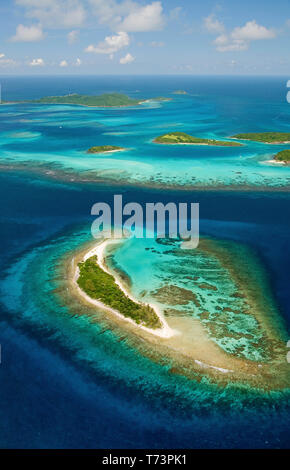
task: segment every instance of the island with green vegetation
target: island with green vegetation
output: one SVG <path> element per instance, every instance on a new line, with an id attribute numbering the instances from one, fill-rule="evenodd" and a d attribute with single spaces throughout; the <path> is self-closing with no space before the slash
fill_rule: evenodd
<path id="1" fill-rule="evenodd" d="M 101 95 L 90 95 L 70 94 L 62 96 L 50 96 L 30 101 L 31 103 L 42 104 L 59 104 L 78 105 L 90 107 L 112 107 L 133 106 L 141 103 L 143 101 L 130 98 L 126 95 L 117 93 L 106 93 Z"/>
<path id="2" fill-rule="evenodd" d="M 94 146 L 88 149 L 87 152 L 87 153 L 91 154 L 108 153 L 117 152 L 125 150 L 125 148 L 117 146 L 107 145 L 104 145 L 100 146 Z"/>
<path id="3" fill-rule="evenodd" d="M 284 150 L 277 153 L 274 158 L 275 160 L 275 161 L 288 164 L 289 166 L 290 162 L 290 149 L 286 149 L 288 150 Z"/>
<path id="4" fill-rule="evenodd" d="M 220 141 L 209 139 L 200 138 L 189 135 L 183 132 L 173 132 L 171 133 L 165 134 L 155 138 L 154 141 L 155 143 L 166 144 L 180 144 L 203 145 L 218 146 L 235 147 L 242 146 L 242 144 L 236 142 L 230 141 Z"/>
<path id="5" fill-rule="evenodd" d="M 153 309 L 153 308 L 148 305 L 135 302 L 128 297 L 117 285 L 113 276 L 105 272 L 97 263 L 97 256 L 93 256 L 85 261 L 78 264 L 79 272 L 79 276 L 77 280 L 78 286 L 91 298 L 99 301 L 103 304 L 117 311 L 124 316 L 133 320 L 138 324 L 152 329 L 156 329 L 162 326 L 159 318 Z"/>
<path id="6" fill-rule="evenodd" d="M 290 133 L 280 132 L 264 132 L 260 133 L 243 133 L 232 136 L 232 138 L 240 140 L 247 140 L 251 141 L 264 143 L 275 144 L 290 143 Z"/>
<path id="7" fill-rule="evenodd" d="M 161 101 L 165 102 L 168 101 L 172 101 L 172 98 L 166 97 L 155 97 L 157 98 L 153 98 L 148 101 L 158 101 L 163 102 Z"/>
<path id="8" fill-rule="evenodd" d="M 186 91 L 182 90 L 177 90 L 173 92 L 173 94 L 180 95 L 187 95 L 188 93 Z"/>

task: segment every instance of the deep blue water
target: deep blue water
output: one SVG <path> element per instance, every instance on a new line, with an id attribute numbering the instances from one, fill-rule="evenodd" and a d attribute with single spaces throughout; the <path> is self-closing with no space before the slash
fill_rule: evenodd
<path id="1" fill-rule="evenodd" d="M 0 366 L 0 447 L 88 447 L 92 448 L 153 447 L 173 448 L 180 447 L 197 448 L 220 447 L 289 447 L 289 435 L 290 411 L 277 405 L 256 408 L 254 401 L 246 408 L 238 408 L 238 401 L 234 402 L 237 409 L 230 409 L 230 402 L 226 402 L 221 410 L 214 402 L 204 411 L 189 413 L 180 410 L 175 397 L 162 406 L 157 389 L 148 397 L 145 379 L 144 392 L 136 382 L 136 393 L 124 382 L 118 382 L 108 375 L 93 373 L 79 361 L 50 333 L 43 328 L 21 321 L 3 304 L 0 311 L 0 341 L 2 348 L 2 362 Z M 176 192 L 63 183 L 16 171 L 0 174 L 1 225 L 0 236 L 1 281 L 5 278 L 9 269 L 37 247 L 67 233 L 75 227 L 91 222 L 90 208 L 96 201 L 110 201 L 115 193 L 122 193 L 125 200 L 143 203 L 153 201 L 184 201 L 200 203 L 202 233 L 247 243 L 257 251 L 268 272 L 281 313 L 290 327 L 289 265 L 290 193 L 239 192 L 235 191 L 219 192 Z M 156 88 L 162 87 L 166 90 L 186 88 L 191 78 L 162 77 L 72 78 L 39 78 L 27 79 L 5 78 L 1 81 L 7 92 L 7 99 L 19 99 L 65 93 L 67 89 L 83 93 L 111 91 L 121 91 L 132 94 L 139 89 L 154 97 Z M 234 100 L 239 89 L 239 99 L 275 101 L 285 99 L 285 79 L 248 79 L 198 78 L 194 83 L 198 92 L 207 96 L 227 93 L 229 100 Z M 25 303 L 19 316 L 27 312 L 31 304 Z M 16 282 L 10 295 L 18 297 Z M 168 397 L 172 386 L 168 381 Z"/>

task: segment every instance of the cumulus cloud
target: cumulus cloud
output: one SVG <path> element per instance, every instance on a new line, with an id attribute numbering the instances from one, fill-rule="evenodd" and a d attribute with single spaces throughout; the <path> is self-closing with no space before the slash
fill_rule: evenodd
<path id="1" fill-rule="evenodd" d="M 29 65 L 34 67 L 37 66 L 44 66 L 45 64 L 43 59 L 41 58 L 36 58 L 38 59 L 33 59 L 29 64 Z"/>
<path id="2" fill-rule="evenodd" d="M 215 39 L 214 43 L 216 46 L 218 51 L 221 52 L 234 51 L 238 51 L 247 50 L 249 46 L 249 45 L 246 41 L 237 39 L 233 39 L 227 35 L 226 34 L 222 34 Z"/>
<path id="3" fill-rule="evenodd" d="M 14 42 L 35 42 L 44 39 L 44 36 L 41 25 L 25 26 L 21 24 L 20 23 L 17 27 L 15 36 L 14 36 L 10 39 Z"/>
<path id="4" fill-rule="evenodd" d="M 4 53 L 1 53 L 0 56 L 0 67 L 4 67 L 3 68 L 7 67 L 14 66 L 16 65 L 16 61 L 12 59 L 6 57 Z"/>
<path id="5" fill-rule="evenodd" d="M 161 2 L 157 1 L 143 7 L 141 6 L 135 9 L 127 16 L 123 20 L 120 25 L 120 29 L 124 31 L 131 32 L 141 32 L 157 30 L 161 30 L 164 24 L 163 9 Z"/>
<path id="6" fill-rule="evenodd" d="M 75 65 L 78 66 L 79 66 L 83 63 L 82 62 L 80 58 L 77 58 L 76 61 Z"/>
<path id="7" fill-rule="evenodd" d="M 67 35 L 67 39 L 69 44 L 72 44 L 76 42 L 78 38 L 79 34 L 79 31 L 77 30 L 74 30 L 70 31 Z"/>
<path id="8" fill-rule="evenodd" d="M 62 60 L 59 65 L 61 67 L 67 67 L 68 66 L 68 62 L 66 60 Z"/>
<path id="9" fill-rule="evenodd" d="M 255 20 L 247 22 L 243 27 L 236 27 L 233 31 L 231 35 L 234 40 L 240 40 L 251 41 L 258 40 L 271 39 L 275 37 L 276 35 L 274 31 L 263 26 L 257 24 Z"/>
<path id="10" fill-rule="evenodd" d="M 112 54 L 129 45 L 130 43 L 130 39 L 127 33 L 123 31 L 119 31 L 116 35 L 106 37 L 105 40 L 96 45 L 89 45 L 85 50 L 85 52 L 88 52 L 100 54 Z"/>
<path id="11" fill-rule="evenodd" d="M 37 20 L 45 28 L 71 28 L 82 27 L 85 23 L 88 17 L 96 16 L 97 22 L 109 26 L 112 31 L 141 32 L 160 30 L 165 23 L 165 18 L 162 5 L 161 0 L 145 1 L 141 6 L 139 0 L 15 0 L 17 5 L 24 8 L 26 17 Z M 169 19 L 176 19 L 182 7 L 177 7 L 169 12 Z"/>
<path id="12" fill-rule="evenodd" d="M 132 63 L 135 59 L 135 57 L 134 57 L 129 53 L 128 52 L 125 56 L 120 59 L 120 64 L 124 65 L 127 64 Z"/>
<path id="13" fill-rule="evenodd" d="M 84 23 L 86 16 L 86 12 L 84 7 L 80 0 L 16 0 L 17 4 L 25 8 L 27 17 L 37 19 L 44 27 L 56 28 L 60 27 L 65 28 L 80 26 Z"/>
<path id="14" fill-rule="evenodd" d="M 223 33 L 225 29 L 223 23 L 222 23 L 216 18 L 214 14 L 212 14 L 210 15 L 204 19 L 204 25 L 208 32 L 213 33 Z"/>
<path id="15" fill-rule="evenodd" d="M 234 28 L 231 33 L 226 33 L 224 25 L 212 15 L 211 15 L 205 19 L 205 26 L 210 33 L 220 33 L 213 42 L 218 52 L 239 51 L 243 51 L 248 49 L 252 41 L 273 39 L 277 36 L 273 29 L 269 29 L 264 26 L 258 24 L 255 20 L 249 21 L 243 26 Z"/>
<path id="16" fill-rule="evenodd" d="M 108 24 L 113 30 L 118 31 L 136 32 L 141 31 L 143 32 L 161 29 L 165 21 L 161 1 L 154 1 L 146 5 L 141 5 L 137 2 L 132 0 L 125 0 L 117 2 L 116 0 L 89 0 L 93 9 L 93 13 L 97 16 L 98 20 L 101 24 Z"/>

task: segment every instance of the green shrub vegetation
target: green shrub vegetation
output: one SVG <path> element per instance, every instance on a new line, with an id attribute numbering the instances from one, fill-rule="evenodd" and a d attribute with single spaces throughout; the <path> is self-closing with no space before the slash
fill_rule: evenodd
<path id="1" fill-rule="evenodd" d="M 177 90 L 173 92 L 173 94 L 180 95 L 187 95 L 188 93 L 186 91 L 182 90 Z"/>
<path id="2" fill-rule="evenodd" d="M 139 100 L 132 99 L 126 95 L 117 93 L 113 93 L 109 94 L 96 95 L 92 96 L 88 95 L 73 94 L 62 96 L 53 96 L 45 97 L 35 100 L 30 101 L 34 103 L 53 104 L 70 104 L 74 105 L 95 106 L 103 106 L 107 107 L 122 106 L 129 106 L 138 104 L 141 101 Z"/>
<path id="3" fill-rule="evenodd" d="M 100 153 L 110 152 L 118 150 L 124 150 L 124 148 L 117 146 L 108 145 L 105 145 L 101 146 L 94 146 L 88 149 L 87 152 L 91 154 Z"/>
<path id="4" fill-rule="evenodd" d="M 154 97 L 156 98 L 152 98 L 149 100 L 156 101 L 162 101 L 160 102 L 165 101 L 172 101 L 172 98 L 166 97 Z"/>
<path id="5" fill-rule="evenodd" d="M 275 155 L 275 160 L 277 161 L 290 163 L 290 149 L 286 150 L 284 150 L 280 152 Z"/>
<path id="6" fill-rule="evenodd" d="M 220 141 L 195 137 L 187 134 L 183 132 L 172 132 L 174 133 L 169 133 L 155 138 L 154 143 L 171 144 L 182 144 L 186 143 L 193 144 L 203 144 L 217 146 L 241 146 L 242 144 L 236 142 L 226 141 Z"/>
<path id="7" fill-rule="evenodd" d="M 243 133 L 235 135 L 232 137 L 234 138 L 242 140 L 247 140 L 265 143 L 277 143 L 290 142 L 290 133 L 274 132 L 265 132 L 261 133 Z"/>
<path id="8" fill-rule="evenodd" d="M 156 313 L 149 305 L 139 304 L 133 301 L 125 295 L 115 282 L 114 277 L 101 269 L 97 263 L 97 257 L 93 256 L 84 262 L 79 263 L 80 274 L 77 282 L 80 288 L 90 297 L 97 300 L 119 312 L 126 317 L 133 319 L 137 324 L 141 324 L 150 328 L 157 328 L 161 327 L 161 323 Z"/>

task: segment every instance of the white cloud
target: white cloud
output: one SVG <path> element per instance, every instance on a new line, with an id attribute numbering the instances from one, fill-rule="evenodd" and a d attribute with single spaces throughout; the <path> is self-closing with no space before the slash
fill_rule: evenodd
<path id="1" fill-rule="evenodd" d="M 143 32 L 157 30 L 161 30 L 164 24 L 163 9 L 162 5 L 160 1 L 157 1 L 143 7 L 134 8 L 132 12 L 127 16 L 123 20 L 120 25 L 120 29 L 124 31 L 131 32 Z"/>
<path id="2" fill-rule="evenodd" d="M 93 12 L 98 19 L 101 24 L 116 23 L 116 17 L 120 19 L 120 15 L 125 12 L 122 10 L 122 5 L 118 3 L 114 0 L 89 0 L 93 10 Z M 125 11 L 128 12 L 127 8 Z"/>
<path id="3" fill-rule="evenodd" d="M 221 32 L 213 42 L 218 52 L 240 51 L 244 51 L 248 49 L 252 41 L 273 39 L 277 36 L 273 29 L 269 29 L 264 26 L 257 24 L 256 20 L 249 21 L 243 26 L 234 28 L 232 32 L 228 34 L 226 33 L 223 25 L 211 15 L 205 19 L 205 24 L 209 32 Z"/>
<path id="4" fill-rule="evenodd" d="M 15 66 L 17 64 L 15 60 L 8 58 L 7 59 L 4 53 L 1 53 L 0 56 L 0 67 L 6 67 Z"/>
<path id="5" fill-rule="evenodd" d="M 225 29 L 223 24 L 216 18 L 214 14 L 212 14 L 210 15 L 204 19 L 204 24 L 208 32 L 213 33 L 223 33 Z"/>
<path id="6" fill-rule="evenodd" d="M 69 44 L 72 44 L 76 42 L 78 38 L 79 34 L 79 31 L 77 30 L 74 30 L 70 31 L 67 35 L 67 39 Z"/>
<path id="7" fill-rule="evenodd" d="M 134 58 L 130 53 L 127 53 L 126 56 L 122 57 L 120 60 L 120 64 L 124 65 L 127 64 L 131 63 L 135 60 L 135 56 Z"/>
<path id="8" fill-rule="evenodd" d="M 78 66 L 79 66 L 83 63 L 82 62 L 80 58 L 77 58 L 76 61 L 75 65 Z"/>
<path id="9" fill-rule="evenodd" d="M 95 15 L 98 23 L 108 25 L 114 31 L 141 32 L 157 30 L 161 29 L 165 23 L 165 18 L 161 1 L 152 1 L 148 3 L 144 0 L 145 5 L 140 5 L 139 0 L 15 0 L 16 4 L 24 8 L 26 17 L 35 19 L 46 28 L 74 28 L 83 26 L 88 17 Z M 178 17 L 181 7 L 173 8 L 169 13 L 169 18 L 173 19 Z"/>
<path id="10" fill-rule="evenodd" d="M 29 64 L 29 65 L 34 67 L 35 66 L 44 66 L 45 64 L 44 65 L 44 60 L 41 58 L 37 58 L 39 59 L 33 59 Z"/>
<path id="11" fill-rule="evenodd" d="M 68 62 L 66 60 L 62 60 L 59 65 L 61 67 L 67 67 L 68 66 Z"/>
<path id="12" fill-rule="evenodd" d="M 32 42 L 39 41 L 44 39 L 44 36 L 41 25 L 23 26 L 25 25 L 19 24 L 16 29 L 16 34 L 10 39 L 14 42 Z"/>
<path id="13" fill-rule="evenodd" d="M 242 27 L 236 27 L 233 31 L 231 35 L 233 39 L 238 40 L 252 41 L 256 40 L 273 39 L 276 35 L 274 31 L 263 26 L 256 24 L 258 23 L 254 20 L 248 22 Z"/>
<path id="14" fill-rule="evenodd" d="M 119 31 L 136 32 L 141 31 L 143 32 L 161 29 L 165 21 L 161 1 L 154 1 L 146 5 L 140 5 L 137 1 L 131 0 L 115 1 L 117 0 L 88 0 L 93 9 L 93 13 L 97 16 L 98 20 L 101 24 L 107 24 L 115 31 Z"/>
<path id="15" fill-rule="evenodd" d="M 233 39 L 225 34 L 222 34 L 215 39 L 214 43 L 217 47 L 217 51 L 221 52 L 234 51 L 238 51 L 247 50 L 249 46 L 249 45 L 246 41 L 237 39 Z"/>
<path id="16" fill-rule="evenodd" d="M 25 8 L 27 17 L 36 19 L 44 26 L 51 28 L 57 28 L 59 27 L 68 28 L 80 26 L 84 23 L 86 16 L 86 12 L 80 0 L 16 0 L 17 4 Z"/>
<path id="17" fill-rule="evenodd" d="M 129 45 L 130 43 L 130 39 L 127 33 L 122 31 L 120 31 L 115 35 L 111 36 L 107 36 L 104 41 L 101 42 L 95 46 L 93 45 L 89 45 L 85 50 L 85 52 L 91 52 L 99 54 L 112 54 Z"/>

